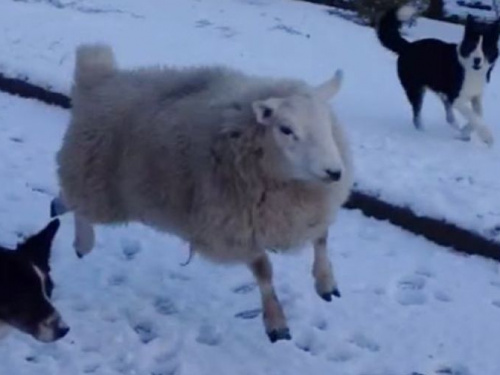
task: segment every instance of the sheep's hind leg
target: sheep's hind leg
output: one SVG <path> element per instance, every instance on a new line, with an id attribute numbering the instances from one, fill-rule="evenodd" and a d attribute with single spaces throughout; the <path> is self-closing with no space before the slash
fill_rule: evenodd
<path id="1" fill-rule="evenodd" d="M 291 336 L 287 324 L 286 319 L 281 306 L 277 298 L 272 282 L 273 272 L 271 263 L 267 255 L 265 254 L 248 265 L 257 281 L 260 291 L 262 300 L 263 316 L 264 323 L 269 340 L 273 343 L 280 340 L 290 340 Z"/>
<path id="2" fill-rule="evenodd" d="M 315 288 L 319 296 L 323 299 L 329 302 L 332 300 L 332 296 L 341 297 L 333 272 L 331 263 L 328 257 L 327 248 L 327 241 L 328 231 L 321 236 L 321 237 L 314 241 L 314 261 L 312 270 L 315 281 Z"/>
<path id="3" fill-rule="evenodd" d="M 74 224 L 75 231 L 74 246 L 77 256 L 81 258 L 90 253 L 94 246 L 95 242 L 95 237 L 94 230 L 92 224 L 88 220 L 81 216 L 75 213 Z"/>

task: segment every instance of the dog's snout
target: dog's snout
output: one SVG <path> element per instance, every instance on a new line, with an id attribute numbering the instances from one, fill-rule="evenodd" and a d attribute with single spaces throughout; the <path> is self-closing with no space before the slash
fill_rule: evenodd
<path id="1" fill-rule="evenodd" d="M 325 172 L 327 176 L 327 180 L 328 179 L 331 181 L 338 181 L 340 180 L 342 176 L 342 172 L 339 170 L 326 169 Z"/>
<path id="2" fill-rule="evenodd" d="M 58 340 L 66 336 L 70 330 L 69 326 L 64 322 L 59 314 L 56 312 L 50 316 L 41 322 L 40 322 L 35 338 L 42 342 L 53 342 Z"/>
<path id="3" fill-rule="evenodd" d="M 64 325 L 64 326 L 57 327 L 55 335 L 55 339 L 57 340 L 62 338 L 66 336 L 69 333 L 70 329 L 68 326 Z"/>
<path id="4" fill-rule="evenodd" d="M 473 60 L 474 65 L 480 65 L 482 61 L 483 60 L 479 57 L 475 57 Z"/>

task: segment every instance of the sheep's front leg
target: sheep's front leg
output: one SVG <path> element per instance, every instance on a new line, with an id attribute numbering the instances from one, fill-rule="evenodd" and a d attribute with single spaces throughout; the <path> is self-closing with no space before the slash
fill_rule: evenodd
<path id="1" fill-rule="evenodd" d="M 93 227 L 91 223 L 85 218 L 79 214 L 75 213 L 74 224 L 75 233 L 74 242 L 74 246 L 77 256 L 81 258 L 91 252 L 94 246 L 95 242 L 95 236 Z"/>
<path id="2" fill-rule="evenodd" d="M 267 335 L 272 343 L 273 343 L 279 340 L 290 340 L 291 337 L 283 310 L 277 298 L 272 281 L 273 275 L 272 265 L 267 255 L 265 254 L 249 264 L 249 266 L 258 284 L 261 293 L 263 314 L 263 319 Z"/>
<path id="3" fill-rule="evenodd" d="M 325 300 L 330 302 L 332 300 L 332 296 L 339 297 L 341 296 L 336 283 L 333 272 L 331 263 L 328 257 L 327 248 L 327 243 L 328 231 L 314 242 L 314 257 L 313 270 L 312 270 L 315 281 L 315 288 L 319 296 Z"/>

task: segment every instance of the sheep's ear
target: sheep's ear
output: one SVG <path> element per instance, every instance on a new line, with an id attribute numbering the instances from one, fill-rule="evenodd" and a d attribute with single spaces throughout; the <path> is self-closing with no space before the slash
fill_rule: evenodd
<path id="1" fill-rule="evenodd" d="M 252 103 L 252 108 L 257 122 L 262 125 L 271 125 L 273 117 L 281 102 L 281 99 L 275 98 L 268 98 L 270 99 L 256 101 Z"/>
<path id="2" fill-rule="evenodd" d="M 338 69 L 334 76 L 327 81 L 320 85 L 316 87 L 315 91 L 318 96 L 322 99 L 327 101 L 333 98 L 339 91 L 342 85 L 344 75 L 342 70 Z"/>

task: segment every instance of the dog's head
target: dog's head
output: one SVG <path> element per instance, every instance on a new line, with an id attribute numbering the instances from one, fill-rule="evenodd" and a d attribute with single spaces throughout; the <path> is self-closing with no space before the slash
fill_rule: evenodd
<path id="1" fill-rule="evenodd" d="M 466 24 L 462 41 L 459 46 L 459 56 L 461 64 L 468 70 L 474 70 L 478 71 L 482 70 L 487 71 L 493 66 L 499 55 L 498 42 L 500 31 L 500 19 L 490 24 L 476 21 L 471 15 L 468 15 Z"/>
<path id="2" fill-rule="evenodd" d="M 50 274 L 50 267 L 49 263 L 53 239 L 60 225 L 59 220 L 57 219 L 52 221 L 40 232 L 28 238 L 17 246 L 17 250 L 0 249 L 0 321 L 32 336 L 42 342 L 53 342 L 65 336 L 70 328 L 65 324 L 60 315 L 50 301 L 53 288 L 53 284 Z"/>

